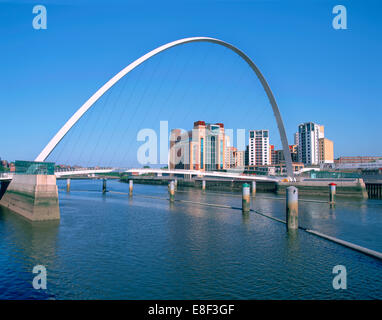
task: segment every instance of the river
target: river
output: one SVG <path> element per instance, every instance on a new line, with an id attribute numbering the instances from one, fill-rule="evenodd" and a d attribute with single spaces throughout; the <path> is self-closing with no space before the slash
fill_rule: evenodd
<path id="1" fill-rule="evenodd" d="M 241 207 L 241 197 L 239 193 L 204 191 L 190 188 L 176 191 L 176 199 L 191 201 L 170 203 L 167 199 L 167 186 L 134 185 L 134 197 L 128 198 L 128 185 L 115 180 L 107 182 L 109 193 L 101 194 L 102 180 L 72 180 L 70 194 L 65 191 L 65 181 L 58 181 L 61 221 L 30 223 L 23 218 L 0 207 L 0 299 L 382 299 L 382 261 L 300 230 L 295 233 L 288 233 L 284 224 L 255 213 L 243 214 L 240 210 L 202 205 L 195 202 Z M 382 252 L 382 200 L 355 201 L 339 199 L 334 209 L 321 201 L 326 199 L 318 198 L 311 201 L 302 198 L 299 204 L 299 225 L 378 251 Z M 268 193 L 258 193 L 251 207 L 260 212 L 285 220 L 285 201 L 283 197 Z M 32 285 L 34 265 L 44 265 L 47 271 L 47 290 L 35 290 Z M 335 290 L 332 285 L 334 275 L 331 270 L 337 265 L 345 265 L 347 273 L 347 290 Z"/>

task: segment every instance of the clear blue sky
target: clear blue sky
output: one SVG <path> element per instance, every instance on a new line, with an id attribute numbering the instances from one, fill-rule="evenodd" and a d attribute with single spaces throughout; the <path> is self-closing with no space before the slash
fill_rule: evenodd
<path id="1" fill-rule="evenodd" d="M 290 143 L 299 123 L 310 121 L 325 125 L 325 135 L 335 143 L 335 156 L 348 155 L 382 155 L 381 125 L 382 111 L 382 61 L 382 6 L 379 1 L 194 1 L 36 1 L 0 1 L 0 104 L 1 116 L 0 156 L 4 159 L 33 159 L 62 125 L 102 84 L 128 64 L 148 51 L 167 42 L 190 36 L 211 36 L 233 43 L 249 55 L 263 72 L 275 95 L 283 117 Z M 240 112 L 235 106 L 235 99 L 231 99 L 231 106 L 224 109 L 225 115 L 215 119 L 235 128 L 244 126 L 248 129 L 258 129 L 257 111 Z M 151 62 L 160 74 L 172 60 L 179 61 L 185 57 L 202 56 L 205 49 L 195 46 L 194 52 L 189 48 L 179 49 L 178 56 L 164 56 L 161 69 L 160 60 Z M 48 11 L 48 29 L 37 31 L 32 28 L 32 7 L 37 4 L 44 4 Z M 348 30 L 334 30 L 332 26 L 332 7 L 341 3 L 347 7 Z M 174 112 L 170 126 L 183 126 L 189 129 L 192 125 L 191 121 L 205 118 L 203 113 L 192 115 L 187 123 L 182 122 L 184 111 Z M 232 97 L 250 87 L 249 73 L 244 75 L 243 85 L 223 84 L 233 92 Z M 221 65 L 230 70 L 243 68 L 241 63 L 228 57 Z M 204 80 L 212 70 L 199 66 L 199 77 Z M 164 108 L 176 110 L 176 102 L 170 99 L 167 106 L 163 95 Z M 178 85 L 174 90 L 180 97 L 187 86 Z M 160 119 L 148 112 L 152 124 Z M 159 77 L 153 80 L 153 89 L 159 86 Z M 270 130 L 277 128 L 270 119 Z M 137 115 L 147 113 L 141 107 Z M 119 133 L 111 135 L 115 141 Z M 190 72 L 194 69 L 189 66 L 185 70 Z M 213 115 L 205 116 L 214 121 Z M 110 156 L 104 154 L 104 161 Z M 129 81 L 134 82 L 134 74 Z"/>

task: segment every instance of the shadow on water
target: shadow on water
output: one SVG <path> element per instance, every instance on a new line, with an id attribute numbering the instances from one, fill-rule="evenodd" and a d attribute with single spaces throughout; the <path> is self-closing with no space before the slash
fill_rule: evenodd
<path id="1" fill-rule="evenodd" d="M 20 299 L 44 299 L 53 297 L 48 290 L 34 290 L 31 283 L 34 275 L 32 272 L 34 266 L 39 265 L 45 266 L 47 270 L 53 269 L 58 260 L 57 255 L 57 243 L 60 220 L 39 222 L 32 222 L 4 207 L 0 207 L 0 233 L 2 240 L 7 242 L 8 246 L 0 246 L 0 267 L 3 271 L 1 284 L 0 297 L 5 298 L 10 297 Z M 18 287 L 17 294 L 10 289 L 8 289 Z M 13 285 L 8 285 L 11 281 Z M 15 286 L 15 282 L 20 284 Z"/>

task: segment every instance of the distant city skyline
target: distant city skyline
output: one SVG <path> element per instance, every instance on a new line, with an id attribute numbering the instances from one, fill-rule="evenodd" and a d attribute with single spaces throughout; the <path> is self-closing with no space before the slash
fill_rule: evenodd
<path id="1" fill-rule="evenodd" d="M 334 2 L 268 2 L 241 2 L 195 1 L 129 2 L 113 1 L 109 7 L 90 1 L 69 2 L 47 1 L 48 29 L 39 31 L 32 28 L 34 1 L 0 3 L 0 30 L 2 37 L 0 48 L 1 73 L 0 84 L 3 89 L 0 94 L 0 102 L 3 119 L 0 143 L 0 157 L 9 160 L 33 160 L 55 133 L 76 110 L 87 99 L 104 83 L 128 64 L 143 54 L 164 43 L 189 36 L 211 36 L 233 43 L 252 58 L 264 74 L 276 98 L 285 124 L 289 144 L 293 144 L 294 133 L 300 123 L 313 122 L 325 125 L 328 135 L 335 143 L 334 158 L 345 156 L 379 156 L 382 149 L 380 130 L 382 92 L 380 78 L 382 67 L 380 62 L 382 23 L 378 16 L 382 5 L 373 1 L 359 2 L 347 0 L 348 30 L 334 30 L 331 23 Z M 227 127 L 238 128 L 244 121 L 246 129 L 269 129 L 264 125 L 256 123 L 257 112 L 249 113 L 252 104 L 243 104 L 245 114 L 231 108 L 243 93 L 251 91 L 250 81 L 245 73 L 243 86 L 227 82 L 220 91 L 232 96 L 221 116 L 214 119 L 218 122 L 228 122 Z M 193 47 L 185 48 L 178 55 L 170 53 L 174 63 L 174 78 L 182 76 L 183 60 L 194 55 Z M 185 98 L 185 110 L 171 113 L 171 126 L 185 126 L 184 112 L 200 102 Z M 167 81 L 163 88 L 175 92 L 169 97 L 181 97 L 187 88 L 182 82 L 178 87 L 167 87 Z M 245 68 L 234 60 L 227 60 L 222 56 L 229 70 L 238 69 L 237 80 Z M 166 105 L 164 97 L 160 104 L 169 110 L 176 110 L 179 100 L 170 99 Z M 258 104 L 268 112 L 265 95 L 261 90 L 257 90 Z M 209 77 L 211 71 L 200 68 L 197 75 L 201 79 Z M 148 120 L 152 124 L 157 115 L 150 113 L 142 122 L 142 128 Z M 205 120 L 213 119 L 213 115 L 201 105 L 195 107 L 207 113 Z M 269 130 L 277 133 L 272 115 L 266 119 L 272 126 Z M 154 79 L 153 88 L 161 92 L 161 83 Z M 161 75 L 166 72 L 159 67 L 151 69 Z M 201 102 L 205 98 L 211 97 L 203 92 L 200 96 Z M 190 74 L 197 87 L 199 78 Z M 217 103 L 227 103 L 223 95 Z M 146 109 L 141 107 L 137 114 L 143 114 Z M 210 91 L 217 90 L 212 82 Z M 150 71 L 143 69 L 149 79 Z M 137 96 L 134 106 L 140 104 Z M 128 161 L 134 161 L 135 152 Z M 211 56 L 205 61 L 214 61 Z M 110 160 L 105 152 L 105 160 Z"/>

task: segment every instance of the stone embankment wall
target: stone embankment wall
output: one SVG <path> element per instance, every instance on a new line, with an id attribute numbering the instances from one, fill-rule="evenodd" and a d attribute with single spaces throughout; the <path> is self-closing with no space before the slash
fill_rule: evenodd
<path id="1" fill-rule="evenodd" d="M 6 191 L 0 201 L 0 205 L 6 207 L 30 220 L 34 221 L 55 220 L 60 219 L 60 215 L 58 197 L 58 192 L 55 175 L 30 175 L 16 174 L 13 178 Z"/>
<path id="2" fill-rule="evenodd" d="M 277 188 L 277 194 L 285 194 L 287 187 L 292 186 L 297 187 L 300 195 L 328 196 L 329 192 L 329 183 L 333 183 L 337 184 L 336 189 L 336 196 L 341 197 L 350 197 L 360 199 L 367 199 L 368 197 L 366 187 L 364 181 L 361 179 L 306 179 L 301 181 L 293 182 L 282 182 L 278 183 Z"/>

